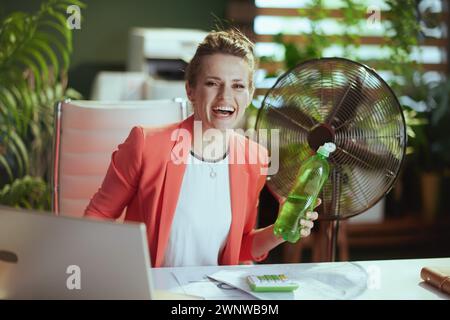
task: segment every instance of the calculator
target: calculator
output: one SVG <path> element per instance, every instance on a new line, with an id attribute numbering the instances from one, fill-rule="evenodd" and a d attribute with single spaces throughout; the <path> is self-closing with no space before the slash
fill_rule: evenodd
<path id="1" fill-rule="evenodd" d="M 260 276 L 251 275 L 247 277 L 247 281 L 252 291 L 259 292 L 288 292 L 293 291 L 298 288 L 298 284 L 293 281 L 288 279 L 286 275 L 282 274 L 278 274 L 274 275 L 258 275 Z"/>

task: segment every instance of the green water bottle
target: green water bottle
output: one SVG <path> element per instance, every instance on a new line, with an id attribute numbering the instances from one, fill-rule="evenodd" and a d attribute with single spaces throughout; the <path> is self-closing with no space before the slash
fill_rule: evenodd
<path id="1" fill-rule="evenodd" d="M 299 170 L 296 181 L 286 200 L 282 206 L 274 227 L 274 234 L 281 237 L 288 242 L 295 243 L 300 239 L 300 233 L 301 229 L 300 220 L 306 218 L 306 213 L 313 210 L 318 196 L 324 184 L 328 177 L 330 169 L 328 161 L 329 153 L 333 152 L 336 148 L 334 143 L 326 143 L 317 150 L 316 155 L 310 157 L 302 164 Z"/>

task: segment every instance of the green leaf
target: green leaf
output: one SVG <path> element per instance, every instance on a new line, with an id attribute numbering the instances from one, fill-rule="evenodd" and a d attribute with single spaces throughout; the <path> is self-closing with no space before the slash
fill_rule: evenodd
<path id="1" fill-rule="evenodd" d="M 39 27 L 46 26 L 51 27 L 49 28 L 58 31 L 58 33 L 64 37 L 65 41 L 67 41 L 67 33 L 71 31 L 65 26 L 63 26 L 52 20 L 42 20 L 44 21 L 39 21 Z M 38 29 L 41 30 L 43 29 Z"/>
<path id="2" fill-rule="evenodd" d="M 24 108 L 26 109 L 25 113 L 28 117 L 26 118 L 29 119 L 33 108 L 33 102 L 31 96 L 30 89 L 25 81 L 17 81 L 17 86 L 23 98 L 22 97 L 24 104 Z"/>
<path id="3" fill-rule="evenodd" d="M 4 146 L 6 150 L 6 154 L 8 154 L 12 155 L 15 160 L 13 163 L 17 165 L 18 176 L 19 175 L 20 176 L 24 174 L 25 163 L 24 158 L 11 136 L 12 131 L 14 130 L 8 130 L 8 131 L 2 128 L 1 131 L 2 131 L 2 135 L 8 135 L 9 140 L 5 140 Z"/>
<path id="4" fill-rule="evenodd" d="M 14 98 L 13 94 L 6 88 L 1 88 L 0 91 L 0 101 L 5 107 L 5 112 L 6 112 L 4 120 L 8 126 L 17 126 L 20 122 L 20 117 L 18 113 L 17 104 L 16 100 Z"/>
<path id="5" fill-rule="evenodd" d="M 17 87 L 13 83 L 9 89 L 14 96 L 18 106 L 17 111 L 17 120 L 18 118 L 17 128 L 21 135 L 26 135 L 27 129 L 26 125 L 31 119 L 27 118 L 26 115 L 26 111 L 31 108 L 30 107 L 28 103 L 29 103 L 24 96 L 24 92 Z"/>
<path id="6" fill-rule="evenodd" d="M 12 141 L 14 141 L 15 146 L 17 146 L 17 152 L 16 154 L 18 159 L 20 158 L 23 162 L 23 173 L 24 173 L 28 172 L 29 168 L 29 158 L 27 149 L 24 142 L 23 141 L 19 135 L 18 136 L 14 130 L 10 132 Z"/>
<path id="7" fill-rule="evenodd" d="M 72 88 L 69 88 L 66 90 L 65 97 L 70 98 L 75 100 L 79 100 L 83 99 L 83 98 L 82 94 Z"/>
<path id="8" fill-rule="evenodd" d="M 10 166 L 8 162 L 4 156 L 0 154 L 0 165 L 4 168 L 8 175 L 9 180 L 12 181 L 13 181 L 13 174 Z"/>
<path id="9" fill-rule="evenodd" d="M 36 34 L 36 38 L 43 41 L 56 46 L 60 55 L 62 56 L 63 62 L 63 67 L 62 65 L 63 70 L 68 70 L 69 66 L 69 52 L 65 46 L 58 38 L 51 34 L 47 34 L 39 31 Z"/>
<path id="10" fill-rule="evenodd" d="M 35 37 L 32 42 L 31 46 L 38 49 L 46 54 L 46 55 L 49 59 L 51 63 L 51 66 L 53 66 L 53 72 L 55 80 L 56 80 L 58 75 L 59 69 L 59 65 L 57 57 L 54 52 L 48 44 L 40 39 Z"/>
<path id="11" fill-rule="evenodd" d="M 42 53 L 35 49 L 30 46 L 30 47 L 27 48 L 26 52 L 29 57 L 33 59 L 38 63 L 40 74 L 39 73 L 40 80 L 47 84 L 49 75 L 48 66 L 45 59 L 42 54 Z"/>
<path id="12" fill-rule="evenodd" d="M 63 33 L 64 36 L 66 40 L 66 44 L 69 51 L 72 52 L 72 34 L 71 30 L 67 27 L 67 17 L 64 15 L 58 12 L 51 10 L 52 11 L 48 11 L 48 14 L 56 19 L 60 24 L 58 30 Z"/>
<path id="13" fill-rule="evenodd" d="M 15 180 L 10 184 L 4 186 L 0 191 L 0 202 L 5 205 L 20 207 L 41 209 L 48 210 L 50 203 L 50 190 L 48 186 L 41 177 L 32 177 L 27 175 Z"/>
<path id="14" fill-rule="evenodd" d="M 22 64 L 25 70 L 26 69 L 30 69 L 33 73 L 36 89 L 39 90 L 41 89 L 41 76 L 39 71 L 39 67 L 34 61 L 23 55 L 20 55 L 16 57 L 17 62 Z"/>

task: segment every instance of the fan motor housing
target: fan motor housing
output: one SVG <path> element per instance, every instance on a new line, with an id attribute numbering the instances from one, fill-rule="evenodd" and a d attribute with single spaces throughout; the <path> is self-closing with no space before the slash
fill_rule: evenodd
<path id="1" fill-rule="evenodd" d="M 318 148 L 324 144 L 328 142 L 335 142 L 334 139 L 335 134 L 334 129 L 330 126 L 326 124 L 319 124 L 314 127 L 311 130 L 308 134 L 307 139 L 308 143 L 312 150 L 317 151 Z"/>

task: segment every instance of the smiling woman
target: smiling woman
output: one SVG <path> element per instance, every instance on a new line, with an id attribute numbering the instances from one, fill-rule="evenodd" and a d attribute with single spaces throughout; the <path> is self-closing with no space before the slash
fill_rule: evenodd
<path id="1" fill-rule="evenodd" d="M 188 96 L 194 106 L 195 120 L 202 120 L 205 131 L 210 128 L 225 129 L 234 127 L 244 115 L 245 108 L 249 105 L 254 92 L 253 77 L 255 62 L 253 51 L 254 47 L 253 43 L 237 30 L 211 32 L 198 47 L 196 52 L 186 70 L 186 87 Z"/>
<path id="2" fill-rule="evenodd" d="M 186 90 L 194 110 L 194 115 L 180 123 L 157 129 L 137 127 L 133 128 L 128 138 L 113 154 L 111 163 L 101 188 L 93 197 L 85 212 L 85 216 L 103 219 L 117 219 L 127 206 L 126 220 L 146 223 L 152 265 L 158 267 L 236 264 L 245 261 L 259 261 L 265 258 L 270 250 L 285 240 L 274 235 L 273 225 L 260 229 L 255 229 L 259 195 L 265 183 L 267 172 L 268 158 L 267 151 L 255 142 L 233 131 L 251 100 L 254 91 L 253 80 L 254 65 L 253 44 L 238 30 L 210 32 L 199 46 L 186 71 Z M 306 220 L 301 222 L 302 234 L 308 235 L 313 224 Z M 313 221 L 317 215 L 309 215 Z M 222 151 L 210 153 L 211 149 Z M 211 130 L 218 134 L 210 135 Z"/>
<path id="3" fill-rule="evenodd" d="M 202 121 L 203 129 L 215 128 L 220 130 L 231 129 L 240 121 L 244 114 L 246 108 L 249 104 L 251 100 L 252 90 L 250 83 L 251 74 L 247 62 L 239 57 L 223 54 L 216 54 L 203 57 L 202 63 L 202 67 L 197 76 L 196 82 L 191 85 L 187 83 L 187 94 L 194 107 L 195 120 Z"/>

